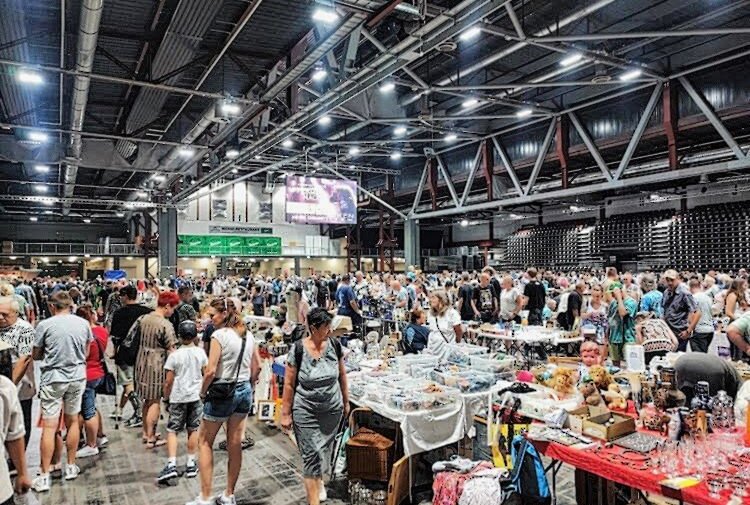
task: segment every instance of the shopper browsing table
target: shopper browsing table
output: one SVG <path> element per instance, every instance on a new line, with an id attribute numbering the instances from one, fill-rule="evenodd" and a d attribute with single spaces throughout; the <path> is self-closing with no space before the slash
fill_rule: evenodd
<path id="1" fill-rule="evenodd" d="M 697 306 L 698 321 L 690 338 L 691 351 L 707 353 L 710 345 L 713 339 L 714 333 L 713 319 L 711 310 L 712 304 L 711 298 L 702 289 L 701 282 L 697 279 L 691 279 L 689 283 L 689 288 Z"/>
<path id="2" fill-rule="evenodd" d="M 622 286 L 618 281 L 610 283 L 605 294 L 605 299 L 609 304 L 608 314 L 609 330 L 609 355 L 615 366 L 619 366 L 624 357 L 624 348 L 625 344 L 636 343 L 635 324 L 635 318 L 637 310 L 637 303 L 628 293 L 621 290 Z"/>
<path id="3" fill-rule="evenodd" d="M 293 429 L 303 463 L 303 473 L 308 505 L 317 505 L 327 497 L 322 477 L 328 470 L 330 451 L 342 421 L 349 414 L 349 398 L 346 374 L 342 358 L 340 344 L 330 337 L 331 316 L 322 308 L 314 308 L 308 317 L 309 336 L 295 343 L 289 352 L 284 382 L 281 424 L 285 430 Z"/>
<path id="4" fill-rule="evenodd" d="M 480 279 L 480 283 L 474 291 L 471 303 L 475 318 L 484 322 L 492 322 L 497 311 L 497 298 L 495 291 L 490 282 L 490 274 L 486 272 L 481 274 Z"/>
<path id="5" fill-rule="evenodd" d="M 692 295 L 682 282 L 676 271 L 670 269 L 663 274 L 667 284 L 667 289 L 664 294 L 662 302 L 663 310 L 663 317 L 673 332 L 679 340 L 678 350 L 683 352 L 687 349 L 687 344 L 700 318 L 696 303 Z"/>
<path id="6" fill-rule="evenodd" d="M 731 363 L 717 356 L 703 353 L 690 353 L 681 355 L 674 364 L 676 387 L 686 395 L 686 404 L 689 405 L 693 397 L 695 385 L 702 380 L 708 382 L 710 395 L 714 396 L 718 391 L 723 390 L 734 400 L 742 382 L 740 375 Z"/>
<path id="7" fill-rule="evenodd" d="M 527 272 L 529 280 L 524 289 L 524 295 L 527 301 L 526 307 L 529 311 L 528 322 L 529 325 L 543 325 L 542 312 L 546 304 L 546 291 L 544 286 L 537 278 L 537 270 L 531 267 Z"/>
<path id="8" fill-rule="evenodd" d="M 430 310 L 427 323 L 430 330 L 427 349 L 429 353 L 438 356 L 442 359 L 447 359 L 449 353 L 448 344 L 460 342 L 463 334 L 463 330 L 458 312 L 449 305 L 447 295 L 444 290 L 434 290 L 430 296 Z"/>
<path id="9" fill-rule="evenodd" d="M 504 276 L 501 283 L 500 304 L 500 318 L 503 322 L 508 323 L 513 322 L 520 323 L 521 319 L 519 313 L 523 308 L 524 302 L 524 298 L 518 289 L 514 287 L 513 280 L 511 276 Z"/>

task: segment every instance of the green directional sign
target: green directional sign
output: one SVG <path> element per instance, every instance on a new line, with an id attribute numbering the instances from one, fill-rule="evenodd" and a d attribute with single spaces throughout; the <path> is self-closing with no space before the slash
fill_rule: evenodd
<path id="1" fill-rule="evenodd" d="M 281 238 L 265 236 L 260 237 L 254 236 L 190 235 L 179 235 L 178 240 L 178 255 L 183 256 L 207 255 L 220 256 L 277 256 L 282 254 Z"/>

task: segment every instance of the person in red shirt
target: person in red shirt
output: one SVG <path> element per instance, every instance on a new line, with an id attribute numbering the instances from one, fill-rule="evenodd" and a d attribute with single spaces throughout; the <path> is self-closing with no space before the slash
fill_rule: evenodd
<path id="1" fill-rule="evenodd" d="M 86 303 L 77 308 L 76 315 L 88 321 L 90 325 L 94 338 L 91 342 L 86 362 L 86 376 L 87 382 L 82 401 L 81 412 L 85 433 L 86 445 L 77 451 L 77 458 L 89 457 L 99 454 L 99 449 L 108 443 L 107 437 L 103 433 L 103 428 L 101 416 L 96 407 L 96 389 L 101 383 L 105 375 L 103 364 L 105 350 L 107 346 L 109 335 L 106 328 L 98 324 L 96 311 L 91 304 Z"/>

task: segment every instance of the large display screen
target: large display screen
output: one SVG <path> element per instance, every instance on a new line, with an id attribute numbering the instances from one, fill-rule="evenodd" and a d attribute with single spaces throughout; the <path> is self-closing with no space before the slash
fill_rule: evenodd
<path id="1" fill-rule="evenodd" d="M 291 223 L 306 224 L 356 224 L 357 214 L 357 189 L 355 181 L 301 176 L 288 176 L 286 182 L 286 221 Z"/>

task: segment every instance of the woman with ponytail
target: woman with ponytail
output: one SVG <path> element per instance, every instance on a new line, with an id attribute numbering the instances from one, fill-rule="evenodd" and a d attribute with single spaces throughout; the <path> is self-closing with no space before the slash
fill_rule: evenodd
<path id="1" fill-rule="evenodd" d="M 201 390 L 201 397 L 204 402 L 203 419 L 199 432 L 199 466 L 201 486 L 200 495 L 189 505 L 207 505 L 215 503 L 222 505 L 235 505 L 234 489 L 241 469 L 242 445 L 246 420 L 252 405 L 252 385 L 256 382 L 260 369 L 260 362 L 255 348 L 253 335 L 245 327 L 234 301 L 230 298 L 218 297 L 211 302 L 207 311 L 216 330 L 211 335 L 207 367 Z M 212 494 L 213 462 L 213 445 L 218 431 L 225 423 L 226 429 L 228 458 L 226 490 L 215 499 Z"/>

